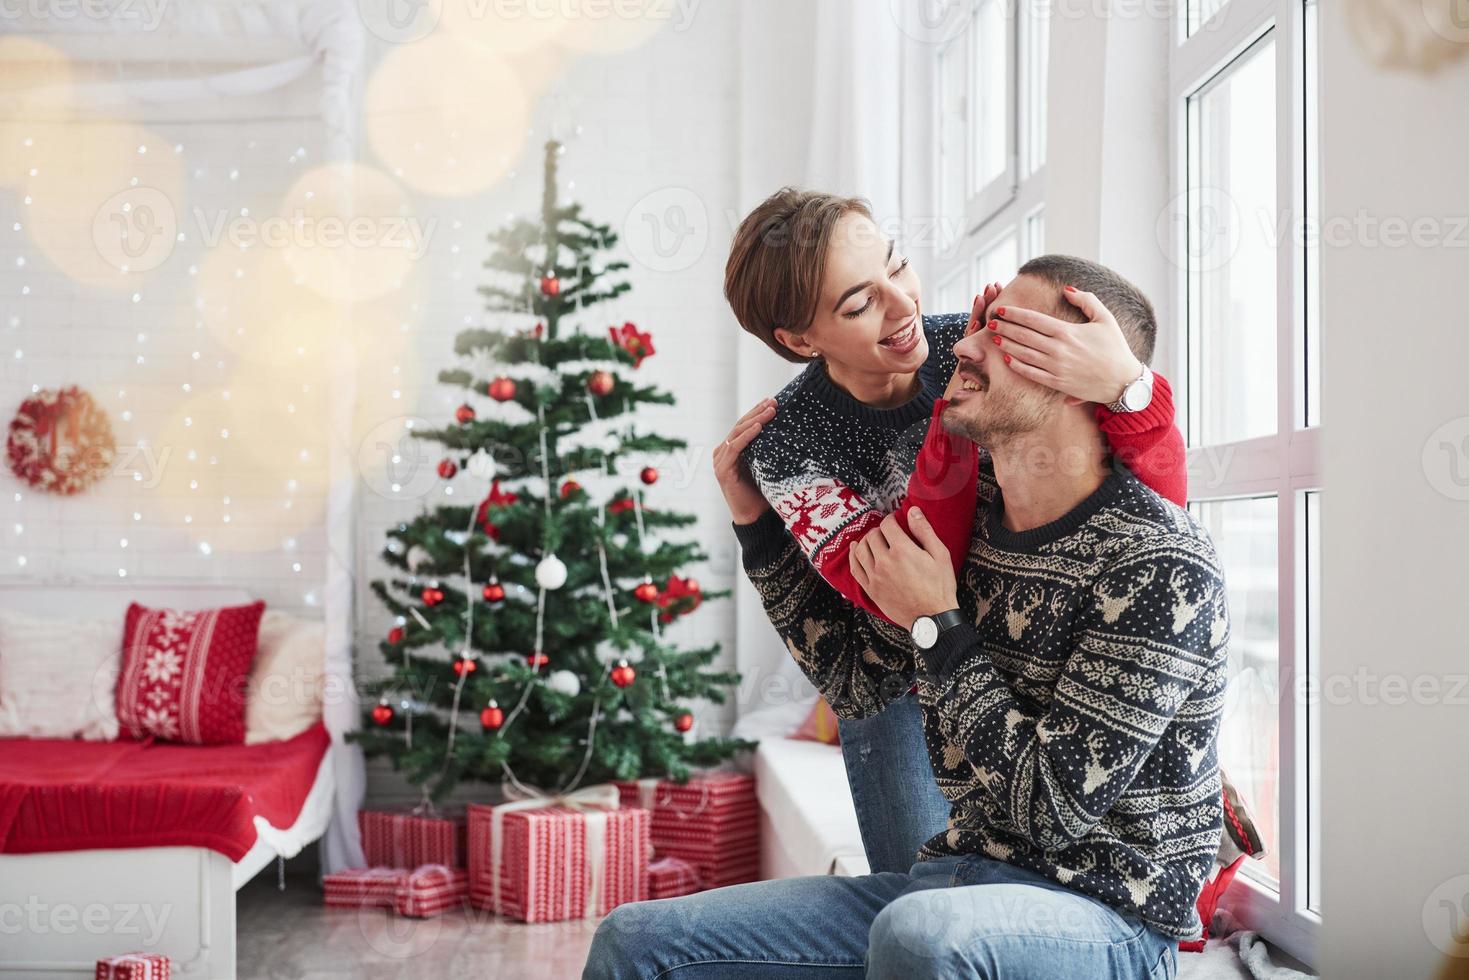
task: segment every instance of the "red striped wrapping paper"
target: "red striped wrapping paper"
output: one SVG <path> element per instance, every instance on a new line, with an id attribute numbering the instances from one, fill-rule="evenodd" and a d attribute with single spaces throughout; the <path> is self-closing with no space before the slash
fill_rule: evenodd
<path id="1" fill-rule="evenodd" d="M 700 890 L 700 877 L 697 869 L 693 864 L 675 857 L 664 857 L 649 864 L 649 899 L 657 899 L 681 896 L 694 893 Z"/>
<path id="2" fill-rule="evenodd" d="M 515 808 L 469 805 L 470 903 L 496 911 L 495 881 L 498 876 L 500 914 L 525 922 L 547 922 L 603 915 L 623 903 L 647 899 L 650 817 L 646 810 L 586 805 L 580 807 L 552 806 Z M 589 863 L 589 844 L 595 844 L 596 825 L 602 825 L 600 850 L 602 857 L 596 876 L 600 886 L 596 894 L 589 894 L 595 872 Z M 497 808 L 505 811 L 500 816 L 500 860 L 498 872 L 494 866 L 493 827 Z"/>
<path id="3" fill-rule="evenodd" d="M 464 868 L 466 823 L 464 814 L 429 815 L 403 811 L 384 811 L 362 810 L 358 815 L 365 858 L 370 865 L 408 869 L 434 864 L 455 868 Z"/>
<path id="4" fill-rule="evenodd" d="M 169 958 L 162 954 L 151 954 L 138 952 L 98 959 L 95 968 L 95 980 L 169 980 L 171 968 Z"/>
<path id="5" fill-rule="evenodd" d="M 406 877 L 406 872 L 395 868 L 375 867 L 350 869 L 323 876 L 323 887 L 326 905 L 330 907 L 356 908 L 367 907 L 394 907 L 398 889 Z"/>
<path id="6" fill-rule="evenodd" d="M 468 872 L 462 869 L 452 869 L 443 865 L 425 865 L 403 875 L 395 895 L 395 909 L 399 915 L 421 918 L 435 916 L 448 909 L 459 906 L 465 901 L 468 891 Z"/>
<path id="7" fill-rule="evenodd" d="M 760 813 L 752 775 L 723 771 L 697 775 L 684 784 L 652 779 L 616 783 L 625 806 L 637 801 L 653 804 L 651 839 L 657 857 L 676 857 L 693 864 L 700 876 L 701 888 L 707 889 L 759 879 L 759 849 Z"/>

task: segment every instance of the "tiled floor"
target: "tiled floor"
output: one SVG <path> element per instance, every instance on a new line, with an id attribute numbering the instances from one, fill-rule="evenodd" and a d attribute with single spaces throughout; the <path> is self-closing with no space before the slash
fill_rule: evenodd
<path id="1" fill-rule="evenodd" d="M 454 912 L 429 920 L 400 919 L 378 910 L 327 909 L 322 904 L 320 891 L 312 877 L 288 877 L 286 891 L 276 891 L 274 873 L 268 870 L 238 893 L 238 975 L 241 980 L 400 980 L 427 978 L 438 980 L 570 980 L 579 976 L 597 922 L 593 920 L 530 926 L 498 919 L 482 911 Z"/>

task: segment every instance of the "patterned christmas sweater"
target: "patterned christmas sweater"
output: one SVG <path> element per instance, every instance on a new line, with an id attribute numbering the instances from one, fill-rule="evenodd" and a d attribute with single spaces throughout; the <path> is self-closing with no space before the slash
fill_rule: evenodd
<path id="1" fill-rule="evenodd" d="M 1186 511 L 1149 490 L 1119 466 L 1084 502 L 1056 522 L 1018 533 L 1002 527 L 1003 501 L 988 457 L 982 454 L 975 526 L 959 578 L 959 602 L 966 622 L 945 632 L 932 650 L 917 654 L 906 632 L 853 606 L 820 578 L 772 511 L 753 524 L 737 527 L 748 575 L 791 654 L 840 717 L 869 717 L 917 681 L 929 754 L 939 787 L 952 805 L 948 829 L 923 845 L 918 857 L 982 854 L 1028 869 L 1095 898 L 1176 940 L 1196 939 L 1202 930 L 1195 903 L 1218 851 L 1223 820 L 1217 738 L 1225 687 L 1229 619 L 1219 562 L 1207 534 Z"/>
<path id="2" fill-rule="evenodd" d="M 945 404 L 941 396 L 958 361 L 952 349 L 967 328 L 968 314 L 950 314 L 923 318 L 931 354 L 919 372 L 920 391 L 906 403 L 892 408 L 875 408 L 860 402 L 831 382 L 822 364 L 813 363 L 776 395 L 777 413 L 743 455 L 758 486 L 816 570 L 844 596 L 871 613 L 883 615 L 854 578 L 849 565 L 850 548 L 892 512 L 906 530 L 908 512 L 919 505 L 959 566 L 971 531 L 976 489 L 977 456 L 971 441 L 949 437 L 938 420 Z M 1153 401 L 1140 413 L 1116 414 L 1099 405 L 1096 416 L 1114 456 L 1133 469 L 1142 481 L 1178 504 L 1186 503 L 1185 453 L 1181 434 L 1175 426 L 1171 389 L 1165 378 L 1155 374 Z"/>

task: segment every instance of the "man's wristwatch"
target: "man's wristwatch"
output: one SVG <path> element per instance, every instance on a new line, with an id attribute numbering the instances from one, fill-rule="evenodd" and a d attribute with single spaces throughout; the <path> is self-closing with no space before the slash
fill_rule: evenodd
<path id="1" fill-rule="evenodd" d="M 1149 406 L 1152 399 L 1154 382 L 1153 373 L 1147 365 L 1143 365 L 1141 373 L 1137 379 L 1125 386 L 1117 400 L 1107 406 L 1110 411 L 1120 414 L 1140 412 Z"/>
<path id="2" fill-rule="evenodd" d="M 914 620 L 910 632 L 916 646 L 923 650 L 931 649 L 937 642 L 941 634 L 954 627 L 962 624 L 964 620 L 961 611 L 956 608 L 930 616 L 919 616 Z"/>

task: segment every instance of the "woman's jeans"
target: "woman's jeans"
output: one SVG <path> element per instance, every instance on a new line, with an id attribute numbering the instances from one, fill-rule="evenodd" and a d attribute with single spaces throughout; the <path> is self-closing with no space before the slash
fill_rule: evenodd
<path id="1" fill-rule="evenodd" d="M 849 784 L 871 872 L 908 872 L 921 845 L 947 828 L 949 805 L 937 786 L 928 755 L 918 695 L 911 693 L 889 703 L 881 713 L 861 720 L 839 720 L 839 729 Z"/>

